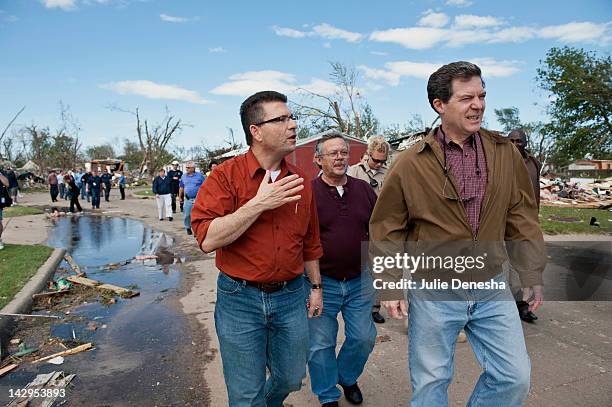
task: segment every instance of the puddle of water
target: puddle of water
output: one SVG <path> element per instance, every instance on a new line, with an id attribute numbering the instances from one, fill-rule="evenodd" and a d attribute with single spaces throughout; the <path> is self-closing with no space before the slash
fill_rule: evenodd
<path id="1" fill-rule="evenodd" d="M 185 360 L 190 360 L 194 367 L 201 364 L 202 341 L 192 337 L 188 322 L 184 315 L 168 305 L 164 299 L 175 295 L 180 282 L 180 263 L 185 261 L 172 253 L 173 238 L 150 228 L 137 220 L 94 216 L 59 218 L 50 233 L 49 246 L 66 248 L 89 278 L 139 291 L 140 296 L 129 299 L 117 298 L 117 303 L 107 307 L 97 302 L 78 305 L 70 309 L 70 315 L 80 319 L 76 322 L 54 321 L 46 327 L 51 336 L 69 340 L 73 333 L 77 340 L 94 342 L 96 350 L 66 357 L 63 366 L 45 364 L 35 365 L 25 364 L 12 373 L 0 379 L 0 404 L 8 403 L 8 389 L 23 387 L 38 374 L 58 370 L 77 374 L 74 390 L 70 391 L 66 405 L 109 405 L 113 406 L 153 404 L 160 405 L 202 405 L 195 401 L 203 397 L 203 383 Z M 142 261 L 131 260 L 137 255 L 156 255 L 158 258 Z M 71 269 L 64 261 L 61 266 Z"/>

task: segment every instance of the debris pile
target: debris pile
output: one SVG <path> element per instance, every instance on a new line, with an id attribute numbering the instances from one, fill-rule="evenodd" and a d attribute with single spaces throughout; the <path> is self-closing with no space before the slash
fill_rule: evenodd
<path id="1" fill-rule="evenodd" d="M 575 208 L 592 209 L 607 209 L 612 207 L 612 178 L 601 180 L 597 180 L 591 183 L 581 183 L 564 181 L 559 178 L 553 179 L 540 178 L 540 197 L 543 204 L 554 206 L 570 206 Z"/>

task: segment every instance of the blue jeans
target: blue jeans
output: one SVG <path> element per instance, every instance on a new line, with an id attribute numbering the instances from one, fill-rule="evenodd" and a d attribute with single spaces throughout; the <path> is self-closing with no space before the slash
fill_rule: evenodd
<path id="1" fill-rule="evenodd" d="M 530 362 L 525 343 L 520 319 L 510 290 L 483 293 L 472 290 L 457 290 L 452 291 L 457 295 L 457 301 L 432 301 L 424 300 L 417 295 L 409 291 L 409 366 L 412 389 L 411 407 L 448 406 L 448 398 L 447 389 L 453 377 L 454 355 L 457 335 L 463 329 L 483 371 L 466 406 L 502 406 L 507 407 L 520 406 L 527 397 L 530 383 Z"/>
<path id="2" fill-rule="evenodd" d="M 85 190 L 85 185 L 81 183 L 77 183 L 76 185 L 80 190 L 80 194 L 81 200 L 84 200 L 85 198 L 86 193 Z"/>
<path id="3" fill-rule="evenodd" d="M 184 202 L 183 214 L 184 218 L 184 226 L 186 230 L 190 230 L 191 228 L 191 211 L 194 203 L 194 199 L 185 199 Z"/>
<path id="4" fill-rule="evenodd" d="M 265 293 L 254 287 L 235 281 L 223 273 L 219 273 L 217 284 L 217 300 L 215 308 L 215 322 L 223 365 L 223 371 L 228 393 L 229 405 L 233 407 L 253 406 L 258 407 L 282 407 L 283 402 L 290 392 L 299 390 L 306 373 L 306 366 L 308 351 L 308 332 L 307 311 L 304 298 L 304 278 L 300 276 L 288 282 L 282 290 L 272 293 Z M 266 367 L 270 371 L 270 376 L 266 381 Z"/>
<path id="5" fill-rule="evenodd" d="M 376 332 L 371 314 L 374 295 L 371 277 L 365 273 L 361 276 L 347 281 L 341 281 L 322 275 L 323 295 L 323 312 L 319 318 L 313 318 L 309 320 L 310 343 L 310 352 L 308 365 L 311 381 L 312 390 L 318 397 L 321 404 L 338 400 L 341 394 L 337 386 L 339 384 L 350 386 L 356 383 L 364 368 L 368 358 L 375 344 Z M 336 347 L 338 328 L 337 314 L 341 311 L 345 324 L 345 340 L 339 353 L 336 358 Z"/>
<path id="6" fill-rule="evenodd" d="M 89 191 L 91 192 L 92 202 L 92 207 L 95 208 L 99 208 L 100 206 L 100 189 L 93 189 L 93 188 Z"/>

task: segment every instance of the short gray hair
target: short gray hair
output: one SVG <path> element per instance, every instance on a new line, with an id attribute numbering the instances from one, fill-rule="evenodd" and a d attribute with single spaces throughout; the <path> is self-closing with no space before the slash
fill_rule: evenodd
<path id="1" fill-rule="evenodd" d="M 341 132 L 337 131 L 332 131 L 328 133 L 323 135 L 317 142 L 315 148 L 315 152 L 316 156 L 320 156 L 323 154 L 322 149 L 322 144 L 327 141 L 329 140 L 338 138 L 343 140 L 348 150 L 350 151 L 350 145 L 348 141 Z"/>

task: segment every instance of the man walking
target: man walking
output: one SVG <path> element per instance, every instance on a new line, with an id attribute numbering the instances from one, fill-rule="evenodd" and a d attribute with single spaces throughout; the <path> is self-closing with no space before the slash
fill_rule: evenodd
<path id="1" fill-rule="evenodd" d="M 200 188 L 206 177 L 200 173 L 195 171 L 195 163 L 189 162 L 186 167 L 186 173 L 182 175 L 179 185 L 179 197 L 181 205 L 184 209 L 184 226 L 187 234 L 192 235 L 191 222 L 191 213 L 194 201 Z"/>
<path id="2" fill-rule="evenodd" d="M 466 252 L 478 254 L 486 247 L 486 261 L 482 269 L 451 269 L 418 270 L 422 276 L 452 276 L 463 282 L 488 282 L 499 289 L 481 290 L 459 288 L 452 290 L 432 290 L 427 293 L 409 289 L 409 364 L 412 388 L 411 407 L 449 405 L 447 390 L 452 378 L 455 340 L 460 330 L 464 330 L 483 371 L 468 402 L 468 406 L 520 406 L 527 397 L 530 380 L 530 365 L 521 324 L 512 295 L 505 284 L 501 266 L 507 259 L 505 240 L 512 262 L 519 272 L 525 296 L 534 311 L 542 302 L 542 272 L 544 267 L 543 238 L 537 222 L 537 207 L 530 181 L 521 156 L 508 140 L 480 128 L 485 108 L 485 91 L 480 68 L 470 62 L 455 62 L 442 67 L 430 76 L 427 88 L 430 105 L 441 116 L 441 126 L 432 130 L 429 135 L 402 154 L 388 173 L 370 222 L 371 244 L 409 242 L 418 243 L 418 256 L 430 245 L 438 244 L 437 249 L 462 248 L 450 258 L 457 259 Z M 408 315 L 407 304 L 402 290 L 381 290 L 382 303 L 391 317 L 398 318 Z M 402 268 L 396 266 L 382 271 L 381 280 L 386 283 L 399 281 L 402 277 Z"/>
<path id="3" fill-rule="evenodd" d="M 92 209 L 100 209 L 100 199 L 101 185 L 102 181 L 97 169 L 93 169 L 90 176 L 88 178 L 88 194 L 91 195 Z"/>
<path id="4" fill-rule="evenodd" d="M 312 181 L 319 219 L 321 239 L 324 255 L 320 260 L 321 282 L 325 290 L 323 296 L 323 311 L 320 318 L 309 320 L 310 338 L 310 355 L 308 363 L 312 389 L 324 407 L 337 407 L 340 394 L 337 384 L 343 388 L 345 397 L 351 404 L 362 404 L 363 397 L 357 381 L 362 372 L 375 343 L 376 333 L 371 313 L 374 290 L 369 272 L 361 265 L 361 244 L 369 240 L 368 225 L 376 200 L 376 195 L 369 184 L 346 174 L 350 147 L 340 132 L 333 132 L 321 138 L 316 144 L 315 159 L 323 174 Z M 345 326 L 345 340 L 340 351 L 336 357 L 338 326 L 337 315 L 341 311 Z"/>
<path id="5" fill-rule="evenodd" d="M 183 172 L 179 168 L 179 162 L 175 160 L 172 162 L 173 168 L 168 172 L 168 176 L 171 180 L 172 187 L 171 192 L 171 202 L 172 212 L 176 214 L 176 199 L 179 194 L 180 186 L 180 182 Z M 182 207 L 180 211 L 183 211 Z"/>
<path id="6" fill-rule="evenodd" d="M 59 193 L 58 180 L 55 170 L 51 170 L 48 177 L 48 182 L 50 190 L 50 194 L 52 201 L 53 202 L 57 202 L 57 197 Z"/>
<path id="7" fill-rule="evenodd" d="M 101 176 L 101 181 L 104 185 L 104 189 L 105 201 L 109 203 L 109 199 L 111 188 L 112 175 L 109 172 L 107 168 L 106 168 Z"/>
<path id="8" fill-rule="evenodd" d="M 80 195 L 82 200 L 85 198 L 85 189 L 84 184 L 82 179 L 83 175 L 83 172 L 81 168 L 77 168 L 75 172 L 74 170 L 73 177 L 74 181 L 79 190 Z"/>
<path id="9" fill-rule="evenodd" d="M 82 213 L 82 207 L 81 207 L 78 199 L 79 197 L 79 189 L 73 177 L 67 174 L 64 177 L 65 184 L 69 194 L 70 198 L 70 210 L 73 214 L 77 211 Z"/>
<path id="10" fill-rule="evenodd" d="M 540 201 L 540 186 L 539 182 L 541 169 L 541 164 L 527 149 L 527 134 L 521 129 L 516 129 L 511 131 L 508 135 L 509 140 L 516 146 L 522 156 L 532 184 L 537 205 L 539 211 Z M 525 301 L 517 300 L 516 303 L 520 318 L 525 322 L 531 323 L 538 319 L 536 315 L 528 309 L 528 305 Z M 520 290 L 517 294 L 520 299 Z"/>
<path id="11" fill-rule="evenodd" d="M 378 195 L 382 187 L 387 170 L 387 164 L 390 147 L 389 143 L 381 136 L 373 136 L 368 141 L 368 145 L 364 160 L 350 167 L 348 171 L 348 175 L 365 181 L 373 188 L 374 192 Z M 385 322 L 385 318 L 380 313 L 380 300 L 376 292 L 372 312 L 372 317 L 375 322 L 381 324 Z"/>
<path id="12" fill-rule="evenodd" d="M 121 172 L 119 173 L 120 175 L 118 180 L 118 184 L 121 198 L 119 199 L 124 200 L 125 200 L 125 191 L 126 181 L 125 172 Z"/>
<path id="13" fill-rule="evenodd" d="M 171 179 L 167 177 L 164 169 L 163 168 L 159 170 L 159 175 L 155 177 L 152 187 L 152 191 L 156 196 L 156 201 L 158 210 L 159 220 L 163 221 L 165 215 L 169 221 L 173 221 L 173 213 L 171 207 Z"/>
<path id="14" fill-rule="evenodd" d="M 4 202 L 4 193 L 3 189 L 8 188 L 9 184 L 9 181 L 0 169 L 0 250 L 4 249 L 4 245 L 1 238 L 3 230 L 3 210 L 6 204 L 8 204 Z"/>
<path id="15" fill-rule="evenodd" d="M 263 91 L 250 96 L 241 105 L 240 116 L 249 149 L 247 153 L 226 161 L 212 172 L 197 195 L 191 214 L 191 227 L 203 252 L 216 251 L 216 265 L 219 269 L 215 315 L 216 332 L 219 339 L 224 375 L 231 407 L 254 406 L 281 407 L 289 393 L 300 389 L 302 380 L 305 376 L 308 351 L 308 318 L 318 316 L 323 310 L 321 285 L 318 260 L 322 255 L 315 201 L 310 183 L 304 181 L 303 171 L 287 162 L 285 157 L 296 149 L 296 119 L 288 108 L 286 96 L 275 91 Z M 305 268 L 312 285 L 308 295 L 303 276 Z M 308 296 L 308 309 L 303 301 Z"/>
<path id="16" fill-rule="evenodd" d="M 12 167 L 8 166 L 5 175 L 9 183 L 8 188 L 9 195 L 11 196 L 14 205 L 18 203 L 18 196 L 19 186 L 17 176 L 15 172 Z"/>

